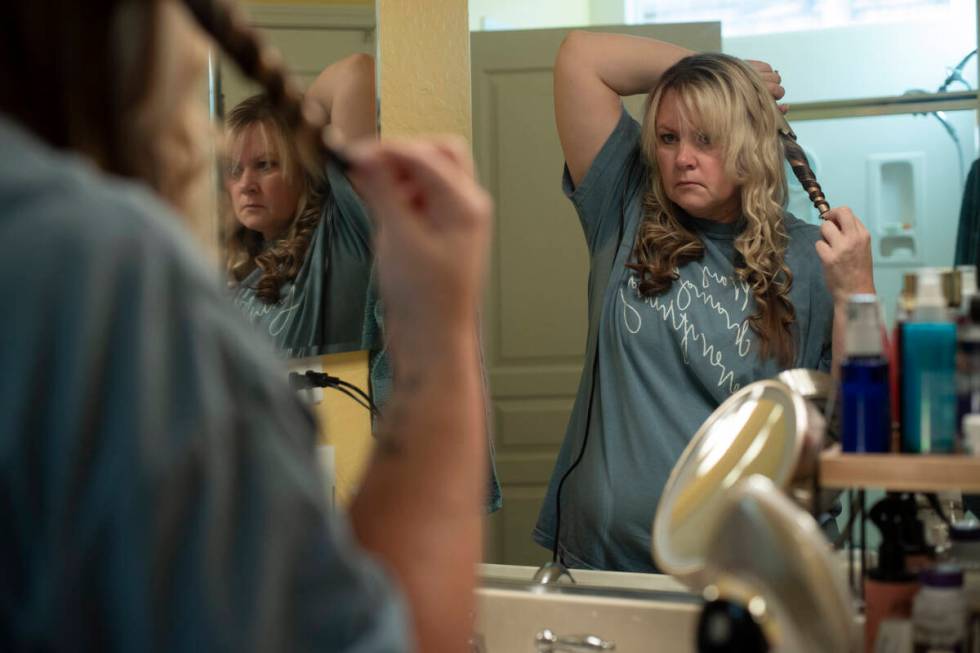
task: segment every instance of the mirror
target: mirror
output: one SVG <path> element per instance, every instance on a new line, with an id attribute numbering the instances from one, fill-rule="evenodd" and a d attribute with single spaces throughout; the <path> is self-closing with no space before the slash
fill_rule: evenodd
<path id="1" fill-rule="evenodd" d="M 771 480 L 780 491 L 789 491 L 792 485 L 812 482 L 816 456 L 822 445 L 824 421 L 815 408 L 779 381 L 766 380 L 753 383 L 732 395 L 714 412 L 693 437 L 674 467 L 658 506 L 653 531 L 654 554 L 660 568 L 696 587 L 703 587 L 706 555 L 712 541 L 704 535 L 714 531 L 725 507 L 724 500 L 742 480 L 757 474 Z"/>
<path id="2" fill-rule="evenodd" d="M 582 377 L 588 313 L 588 252 L 574 208 L 561 191 L 562 158 L 554 120 L 551 71 L 557 50 L 568 29 L 575 27 L 653 36 L 690 47 L 768 61 L 781 71 L 791 109 L 788 117 L 832 206 L 849 205 L 871 231 L 876 287 L 889 320 L 893 314 L 903 272 L 916 266 L 951 266 L 966 173 L 977 156 L 977 60 L 957 66 L 977 44 L 977 9 L 973 2 L 821 2 L 790 6 L 780 2 L 682 3 L 653 0 L 546 2 L 534 4 L 470 0 L 474 148 L 480 176 L 497 201 L 497 228 L 484 321 L 497 453 L 497 467 L 504 489 L 504 507 L 492 517 L 487 549 L 488 562 L 540 566 L 551 554 L 531 539 Z M 818 219 L 794 177 L 789 176 L 789 210 L 808 223 Z M 929 100 L 914 106 L 906 104 L 914 88 L 929 91 Z M 625 101 L 634 116 L 643 110 L 641 97 Z M 569 477 L 566 485 L 575 485 L 580 469 Z M 640 478 L 617 479 L 621 483 L 641 483 Z M 668 383 L 659 383 L 652 391 L 663 392 Z M 619 511 L 609 506 L 610 520 Z"/>
<path id="3" fill-rule="evenodd" d="M 365 316 L 376 302 L 369 288 L 372 265 L 370 222 L 361 201 L 341 171 L 322 160 L 304 175 L 292 143 L 269 115 L 269 105 L 246 99 L 261 91 L 258 85 L 246 79 L 226 57 L 218 57 L 215 109 L 225 126 L 225 156 L 221 164 L 219 240 L 235 302 L 245 317 L 288 358 L 305 358 L 381 347 L 379 336 L 365 326 Z M 251 5 L 246 8 L 252 24 L 267 43 L 279 51 L 296 85 L 317 101 L 335 134 L 348 140 L 377 136 L 375 82 L 375 19 L 373 0 L 342 5 L 303 6 Z"/>

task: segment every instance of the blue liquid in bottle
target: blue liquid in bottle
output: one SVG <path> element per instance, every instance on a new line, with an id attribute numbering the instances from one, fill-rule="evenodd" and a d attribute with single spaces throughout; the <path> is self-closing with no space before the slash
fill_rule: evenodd
<path id="1" fill-rule="evenodd" d="M 888 453 L 890 447 L 891 423 L 889 373 L 888 361 L 880 356 L 857 356 L 846 360 L 841 366 L 841 445 L 844 452 Z"/>
<path id="2" fill-rule="evenodd" d="M 954 450 L 955 436 L 957 430 L 956 419 L 955 365 L 956 347 L 956 326 L 951 322 L 909 322 L 903 326 L 903 430 L 902 451 L 913 453 L 949 453 Z"/>

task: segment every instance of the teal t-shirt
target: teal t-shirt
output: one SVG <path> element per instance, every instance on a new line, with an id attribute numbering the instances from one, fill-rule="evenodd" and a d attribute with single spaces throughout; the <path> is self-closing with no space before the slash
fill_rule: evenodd
<path id="1" fill-rule="evenodd" d="M 81 158 L 54 151 L 0 115 L 0 241 L 9 245 L 0 262 L 0 283 L 13 308 L 0 326 L 0 507 L 4 531 L 0 543 L 0 651 L 324 651 L 401 653 L 412 649 L 408 610 L 393 578 L 355 540 L 344 517 L 327 509 L 322 476 L 316 462 L 314 420 L 286 383 L 286 371 L 269 346 L 246 325 L 174 216 L 158 199 L 137 185 L 106 177 Z"/>
<path id="2" fill-rule="evenodd" d="M 345 176 L 328 165 L 328 181 L 321 218 L 308 249 L 302 266 L 295 279 L 281 286 L 279 302 L 267 304 L 256 296 L 254 288 L 262 273 L 254 269 L 234 290 L 234 301 L 250 322 L 287 357 L 298 358 L 380 347 L 380 342 L 364 342 L 364 320 L 369 300 L 369 284 L 373 262 L 371 227 L 366 210 Z"/>
<path id="3" fill-rule="evenodd" d="M 640 147 L 640 126 L 625 111 L 579 186 L 574 188 L 566 169 L 564 186 L 580 217 L 590 252 L 589 325 L 585 364 L 572 414 L 534 534 L 539 544 L 553 546 L 557 483 L 579 453 L 586 430 L 588 402 L 592 396 L 592 414 L 586 451 L 580 465 L 572 472 L 562 489 L 560 547 L 566 563 L 576 566 L 629 571 L 655 571 L 650 548 L 651 525 L 662 490 L 676 461 L 700 425 L 727 396 L 749 383 L 773 376 L 781 370 L 773 359 L 760 359 L 758 338 L 746 320 L 756 311 L 750 288 L 736 278 L 734 240 L 743 224 L 725 224 L 685 217 L 686 224 L 702 238 L 705 256 L 682 266 L 670 290 L 649 299 L 638 294 L 636 274 L 627 268 L 642 218 L 642 200 L 651 174 Z M 794 276 L 790 297 L 796 312 L 796 366 L 826 370 L 830 367 L 833 306 L 814 247 L 820 230 L 787 214 L 784 219 L 790 239 L 785 259 Z M 597 384 L 593 393 L 593 367 L 598 355 Z"/>

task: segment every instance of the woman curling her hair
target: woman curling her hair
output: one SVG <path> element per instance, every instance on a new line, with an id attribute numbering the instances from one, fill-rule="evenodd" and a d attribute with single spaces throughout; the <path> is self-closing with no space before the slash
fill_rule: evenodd
<path id="1" fill-rule="evenodd" d="M 371 230 L 365 209 L 343 173 L 322 161 L 305 166 L 293 132 L 265 95 L 255 95 L 234 106 L 227 119 L 228 157 L 226 180 L 228 213 L 227 266 L 237 305 L 288 357 L 303 357 L 372 347 L 363 341 L 362 333 L 372 265 Z M 314 110 L 323 112 L 333 131 L 349 142 L 376 137 L 374 74 L 373 58 L 359 53 L 328 66 L 306 92 L 305 100 Z"/>
<path id="2" fill-rule="evenodd" d="M 0 651 L 426 651 L 455 651 L 472 634 L 476 571 L 483 540 L 479 506 L 486 487 L 487 451 L 477 321 L 492 227 L 490 198 L 476 182 L 466 146 L 455 138 L 382 144 L 367 139 L 346 149 L 351 175 L 376 219 L 377 279 L 389 322 L 392 361 L 412 382 L 395 385 L 357 495 L 343 513 L 329 508 L 316 458 L 316 425 L 284 378 L 283 363 L 243 320 L 175 210 L 193 204 L 191 189 L 208 187 L 207 123 L 198 94 L 211 43 L 194 20 L 198 20 L 225 50 L 264 51 L 234 6 L 220 2 L 35 0 L 5 4 L 0 33 L 0 132 L 0 242 L 11 245 L 0 261 L 0 291 L 16 300 L 16 316 L 0 323 L 0 512 L 5 527 L 0 552 Z M 243 214 L 270 245 L 289 235 L 263 222 L 272 212 Z M 286 181 L 252 193 L 265 209 L 292 187 Z M 284 77 L 274 57 L 257 56 L 266 82 Z M 249 163 L 243 179 L 275 166 Z"/>
<path id="3" fill-rule="evenodd" d="M 226 184 L 231 226 L 227 243 L 227 264 L 235 302 L 253 324 L 276 344 L 281 353 L 294 358 L 365 349 L 370 350 L 369 375 L 372 400 L 383 410 L 393 391 L 395 369 L 385 343 L 384 308 L 378 299 L 377 284 L 371 282 L 374 265 L 371 223 L 364 207 L 344 173 L 326 162 L 304 167 L 300 150 L 287 124 L 263 94 L 243 100 L 229 114 L 226 125 L 229 151 Z M 348 142 L 376 139 L 374 61 L 367 55 L 354 55 L 325 68 L 305 95 L 308 110 L 323 111 L 336 136 Z M 502 503 L 500 487 L 491 461 L 487 487 L 487 511 L 495 511 Z"/>
<path id="4" fill-rule="evenodd" d="M 688 262 L 704 259 L 705 246 L 695 230 L 682 222 L 685 209 L 693 217 L 740 225 L 734 240 L 734 277 L 750 291 L 757 309 L 748 322 L 759 341 L 761 358 L 775 359 L 783 368 L 794 363 L 795 350 L 791 328 L 795 320 L 793 306 L 788 297 L 793 274 L 784 262 L 789 238 L 783 210 L 786 194 L 782 147 L 778 136 L 775 107 L 763 83 L 742 60 L 722 55 L 693 55 L 681 61 L 667 72 L 650 98 L 642 138 L 643 153 L 650 166 L 650 187 L 643 199 L 643 217 L 634 246 L 634 262 L 627 266 L 636 272 L 640 294 L 651 298 L 668 290 L 677 276 L 676 269 Z M 688 175 L 682 161 L 678 167 L 679 131 L 693 131 L 696 146 L 723 154 L 718 161 L 718 197 L 704 197 L 708 186 Z"/>
<path id="5" fill-rule="evenodd" d="M 820 228 L 785 213 L 786 185 L 776 103 L 783 94 L 779 76 L 768 65 L 717 54 L 695 54 L 667 43 L 621 35 L 573 32 L 562 45 L 555 67 L 556 121 L 567 164 L 564 186 L 580 217 L 590 251 L 589 334 L 584 370 L 566 435 L 533 536 L 541 545 L 555 548 L 567 566 L 652 572 L 650 529 L 664 483 L 693 434 L 721 402 L 741 387 L 793 367 L 831 370 L 843 343 L 844 306 L 850 293 L 874 291 L 868 233 L 848 208 L 834 209 Z M 624 109 L 620 97 L 643 93 L 649 95 L 642 127 Z"/>

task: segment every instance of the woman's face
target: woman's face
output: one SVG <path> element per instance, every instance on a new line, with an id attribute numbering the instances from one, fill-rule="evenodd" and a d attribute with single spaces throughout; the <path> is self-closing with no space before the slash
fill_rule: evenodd
<path id="1" fill-rule="evenodd" d="M 661 98 L 655 120 L 656 138 L 656 159 L 664 189 L 669 198 L 693 217 L 723 222 L 734 222 L 740 214 L 740 197 L 738 185 L 725 173 L 722 149 L 711 143 L 705 135 L 682 116 L 680 103 L 675 91 L 669 89 Z"/>
<path id="2" fill-rule="evenodd" d="M 301 191 L 296 174 L 289 179 L 284 175 L 283 162 L 273 146 L 272 139 L 266 138 L 262 125 L 254 124 L 245 128 L 240 141 L 240 150 L 236 159 L 238 163 L 229 170 L 226 185 L 235 216 L 240 223 L 247 228 L 261 233 L 266 240 L 275 239 L 286 232 L 295 216 Z"/>

